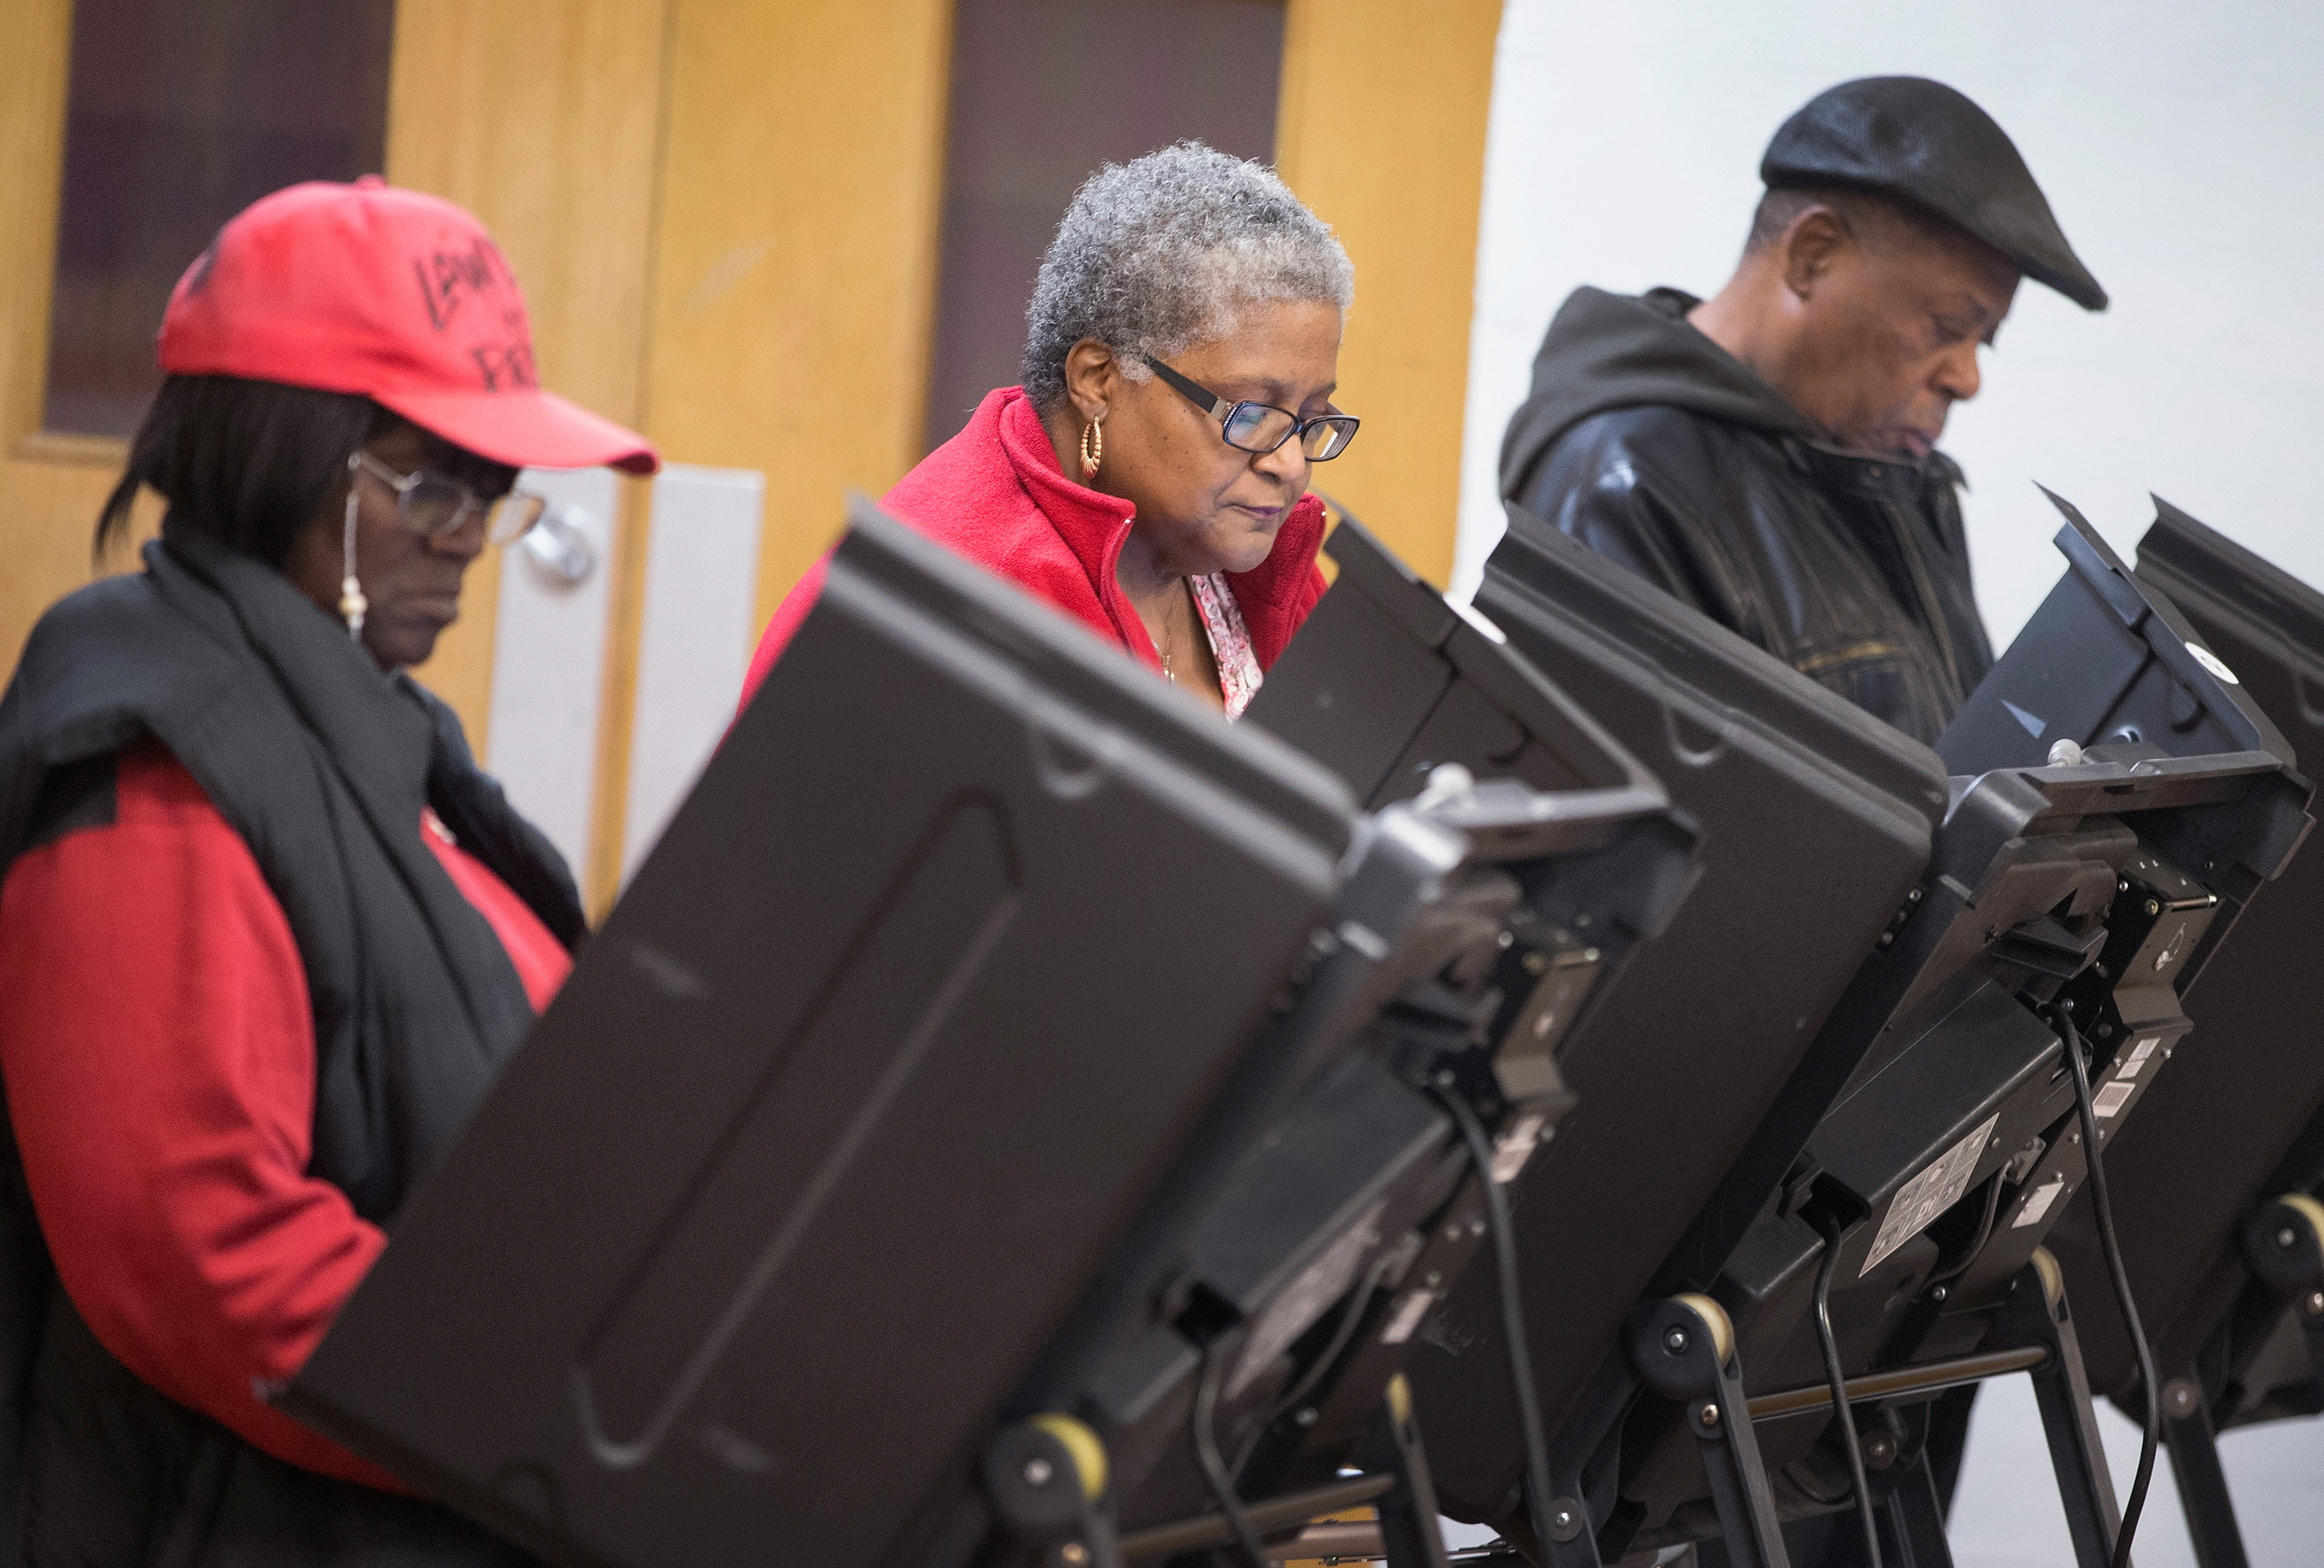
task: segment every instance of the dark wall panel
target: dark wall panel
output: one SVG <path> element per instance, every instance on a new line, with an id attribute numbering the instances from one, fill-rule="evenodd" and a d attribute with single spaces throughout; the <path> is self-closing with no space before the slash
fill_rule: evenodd
<path id="1" fill-rule="evenodd" d="M 1272 163 L 1283 45 L 1284 7 L 1262 0 L 959 0 L 955 24 L 938 304 L 924 443 L 930 449 L 955 433 L 987 391 L 1017 383 L 1030 291 L 1041 256 L 1075 189 L 1095 170 L 1191 137 L 1241 156 Z"/>
<path id="2" fill-rule="evenodd" d="M 263 194 L 306 179 L 348 180 L 383 168 L 394 0 L 78 0 L 75 10 L 43 425 L 50 431 L 106 437 L 131 434 L 159 382 L 152 345 L 171 286 L 226 218 Z"/>

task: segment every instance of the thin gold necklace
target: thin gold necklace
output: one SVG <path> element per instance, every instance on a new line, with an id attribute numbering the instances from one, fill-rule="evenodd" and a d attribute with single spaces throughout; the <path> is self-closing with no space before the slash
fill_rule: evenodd
<path id="1" fill-rule="evenodd" d="M 1161 660 L 1164 675 L 1174 685 L 1176 680 L 1171 650 L 1173 618 L 1167 608 L 1162 623 L 1162 636 L 1157 640 L 1157 650 Z M 1191 604 L 1191 590 L 1187 589 L 1189 599 Z M 1181 578 L 1182 589 L 1185 586 Z"/>

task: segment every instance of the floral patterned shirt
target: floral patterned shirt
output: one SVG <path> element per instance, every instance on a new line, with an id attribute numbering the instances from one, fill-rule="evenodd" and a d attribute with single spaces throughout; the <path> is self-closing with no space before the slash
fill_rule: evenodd
<path id="1" fill-rule="evenodd" d="M 1187 580 L 1217 667 L 1228 719 L 1240 718 L 1264 679 L 1243 617 L 1226 576 L 1222 574 L 1190 576 Z"/>

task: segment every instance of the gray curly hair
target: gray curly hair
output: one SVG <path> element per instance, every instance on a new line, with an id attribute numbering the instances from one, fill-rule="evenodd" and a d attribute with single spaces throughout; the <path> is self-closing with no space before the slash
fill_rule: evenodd
<path id="1" fill-rule="evenodd" d="M 1331 230 L 1268 168 L 1189 140 L 1123 164 L 1106 164 L 1080 188 L 1042 262 L 1031 299 L 1021 378 L 1036 409 L 1047 413 L 1065 399 L 1065 360 L 1074 343 L 1091 337 L 1109 346 L 1126 376 L 1142 383 L 1152 375 L 1140 355 L 1167 359 L 1194 343 L 1230 333 L 1244 308 L 1282 300 L 1329 300 L 1345 311 L 1353 302 L 1353 266 Z"/>

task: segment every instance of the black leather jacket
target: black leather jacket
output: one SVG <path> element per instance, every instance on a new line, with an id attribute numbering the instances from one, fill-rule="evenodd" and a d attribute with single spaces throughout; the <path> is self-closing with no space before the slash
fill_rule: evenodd
<path id="1" fill-rule="evenodd" d="M 1502 469 L 1512 528 L 1554 527 L 1632 569 L 1856 704 L 1923 742 L 1933 742 L 1993 661 L 1975 604 L 1958 497 L 1960 471 L 1941 454 L 1922 465 L 1821 446 L 1795 410 L 1683 318 L 1695 300 L 1671 289 L 1632 300 L 1584 289 L 1560 311 L 1536 363 L 1536 392 L 1511 425 Z"/>

